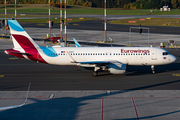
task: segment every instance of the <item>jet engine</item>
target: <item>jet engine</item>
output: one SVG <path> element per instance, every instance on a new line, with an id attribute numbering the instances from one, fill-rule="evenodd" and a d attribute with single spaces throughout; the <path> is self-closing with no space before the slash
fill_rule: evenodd
<path id="1" fill-rule="evenodd" d="M 112 63 L 110 64 L 109 65 L 108 70 L 109 70 L 111 74 L 124 74 L 126 71 L 126 64 L 118 63 Z"/>

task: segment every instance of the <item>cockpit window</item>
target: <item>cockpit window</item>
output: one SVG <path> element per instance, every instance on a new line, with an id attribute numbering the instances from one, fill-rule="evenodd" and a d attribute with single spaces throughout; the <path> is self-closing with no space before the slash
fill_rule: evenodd
<path id="1" fill-rule="evenodd" d="M 168 52 L 163 52 L 163 55 L 168 55 Z"/>

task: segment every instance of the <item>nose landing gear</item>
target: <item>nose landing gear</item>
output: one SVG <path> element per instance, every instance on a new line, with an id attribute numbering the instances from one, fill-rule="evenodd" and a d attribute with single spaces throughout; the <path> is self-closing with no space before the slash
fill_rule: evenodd
<path id="1" fill-rule="evenodd" d="M 154 65 L 151 65 L 152 73 L 153 74 L 155 74 L 155 70 Z"/>

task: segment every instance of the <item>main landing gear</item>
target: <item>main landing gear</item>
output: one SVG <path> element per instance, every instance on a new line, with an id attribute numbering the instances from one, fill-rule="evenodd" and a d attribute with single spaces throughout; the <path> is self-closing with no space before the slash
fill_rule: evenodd
<path id="1" fill-rule="evenodd" d="M 92 74 L 94 77 L 98 76 L 98 70 L 101 68 L 99 67 L 95 67 Z"/>
<path id="2" fill-rule="evenodd" d="M 154 65 L 151 65 L 152 73 L 153 74 L 155 74 L 155 70 Z"/>
<path id="3" fill-rule="evenodd" d="M 95 77 L 98 76 L 98 71 L 93 71 L 92 75 Z"/>

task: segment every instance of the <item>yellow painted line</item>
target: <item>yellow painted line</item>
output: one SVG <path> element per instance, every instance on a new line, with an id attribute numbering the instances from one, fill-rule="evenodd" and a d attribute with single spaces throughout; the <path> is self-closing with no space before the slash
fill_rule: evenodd
<path id="1" fill-rule="evenodd" d="M 19 59 L 17 58 L 8 58 L 11 59 Z"/>
<path id="2" fill-rule="evenodd" d="M 78 18 L 81 19 L 85 19 L 83 18 Z"/>
<path id="3" fill-rule="evenodd" d="M 0 78 L 4 77 L 4 75 L 0 75 Z"/>
<path id="4" fill-rule="evenodd" d="M 78 24 L 72 24 L 75 25 L 80 25 Z"/>
<path id="5" fill-rule="evenodd" d="M 180 74 L 173 74 L 173 76 L 179 76 L 180 78 Z"/>

